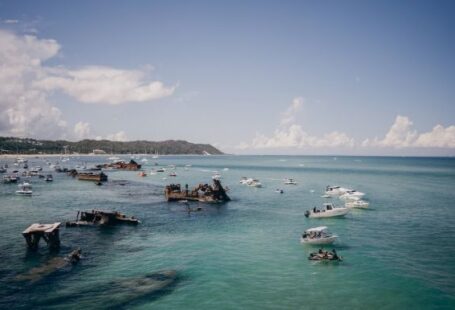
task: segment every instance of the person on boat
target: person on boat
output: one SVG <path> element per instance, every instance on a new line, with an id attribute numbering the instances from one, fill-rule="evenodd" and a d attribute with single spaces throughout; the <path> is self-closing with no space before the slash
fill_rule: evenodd
<path id="1" fill-rule="evenodd" d="M 333 255 L 332 256 L 332 260 L 339 260 L 339 255 L 338 257 L 337 253 L 335 249 L 332 250 Z"/>
<path id="2" fill-rule="evenodd" d="M 316 207 L 313 208 L 313 213 L 316 213 L 317 211 Z"/>
<path id="3" fill-rule="evenodd" d="M 318 254 L 323 254 L 324 253 L 321 247 L 318 252 Z"/>
<path id="4" fill-rule="evenodd" d="M 304 239 L 308 237 L 308 235 L 305 231 L 302 235 L 302 239 L 303 237 Z"/>

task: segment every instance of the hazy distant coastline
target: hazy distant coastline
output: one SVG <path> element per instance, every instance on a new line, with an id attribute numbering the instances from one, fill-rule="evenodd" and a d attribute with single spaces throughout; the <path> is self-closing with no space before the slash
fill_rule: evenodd
<path id="1" fill-rule="evenodd" d="M 39 140 L 28 138 L 4 137 L 0 137 L 0 154 L 5 155 L 12 155 L 16 154 L 27 155 L 50 155 L 73 154 L 86 155 L 95 153 L 96 155 L 111 154 L 148 154 L 171 155 L 220 155 L 224 153 L 209 144 L 197 144 L 181 140 L 151 141 L 140 140 L 136 141 L 125 141 L 125 142 L 105 140 L 82 140 L 77 142 L 62 140 Z"/>

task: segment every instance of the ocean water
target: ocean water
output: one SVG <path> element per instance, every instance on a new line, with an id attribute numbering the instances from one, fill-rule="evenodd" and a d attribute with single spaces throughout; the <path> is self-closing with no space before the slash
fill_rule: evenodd
<path id="1" fill-rule="evenodd" d="M 54 173 L 54 182 L 49 184 L 37 178 L 32 179 L 34 194 L 31 198 L 14 195 L 16 185 L 0 184 L 0 308 L 94 309 L 99 308 L 156 309 L 455 309 L 455 158 L 333 157 L 285 156 L 163 156 L 156 160 L 149 157 L 144 169 L 149 173 L 155 161 L 161 166 L 176 165 L 177 178 L 163 179 L 168 173 L 138 177 L 137 172 L 107 171 L 109 182 L 99 187 L 90 182 L 78 181 L 63 174 Z M 27 251 L 21 232 L 32 223 L 64 222 L 75 219 L 77 211 L 88 209 L 113 209 L 142 219 L 139 226 L 61 228 L 61 246 L 59 253 L 50 253 L 42 241 L 37 253 Z M 165 184 L 172 182 L 193 185 L 210 182 L 214 171 L 221 172 L 223 185 L 228 185 L 232 202 L 220 205 L 191 204 L 191 208 L 201 206 L 203 211 L 188 213 L 184 204 L 165 202 L 163 192 Z M 371 207 L 366 210 L 352 210 L 344 219 L 307 219 L 303 212 L 326 201 L 320 197 L 328 184 L 355 188 L 365 193 Z M 111 282 L 126 283 L 127 279 L 167 269 L 176 270 L 178 275 L 174 284 L 164 291 L 132 297 L 121 305 L 113 303 L 113 294 L 119 294 L 110 288 Z M 299 238 L 304 229 L 324 225 L 341 237 L 333 247 L 345 259 L 338 263 L 311 262 L 307 258 L 309 253 L 319 248 L 299 244 Z M 78 265 L 65 267 L 35 283 L 17 282 L 16 276 L 42 264 L 56 256 L 63 256 L 79 246 L 85 255 Z M 90 165 L 107 161 L 106 157 L 74 157 L 64 165 L 69 166 L 86 162 Z M 259 178 L 264 188 L 251 188 L 238 183 L 242 176 Z M 287 177 L 295 178 L 298 186 L 284 186 L 282 180 Z M 43 159 L 31 158 L 28 164 L 47 167 Z M 12 167 L 12 160 L 3 158 L 0 165 L 6 162 Z M 284 194 L 275 193 L 275 188 L 284 188 Z M 193 165 L 185 171 L 184 165 Z"/>

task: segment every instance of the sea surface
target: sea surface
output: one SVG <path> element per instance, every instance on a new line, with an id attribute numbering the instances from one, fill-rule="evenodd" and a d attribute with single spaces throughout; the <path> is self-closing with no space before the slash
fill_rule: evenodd
<path id="1" fill-rule="evenodd" d="M 138 160 L 145 158 L 144 170 L 148 173 L 154 168 L 175 165 L 177 177 L 168 177 L 169 170 L 142 178 L 134 171 L 106 171 L 110 180 L 102 186 L 74 179 L 63 173 L 55 173 L 52 184 L 32 176 L 33 197 L 22 197 L 15 194 L 15 184 L 0 184 L 0 309 L 88 309 L 111 308 L 146 309 L 455 309 L 455 158 L 439 158 L 348 157 L 314 156 L 161 156 L 157 159 L 141 155 Z M 137 217 L 143 222 L 137 226 L 60 228 L 61 244 L 60 252 L 50 252 L 42 240 L 37 253 L 28 251 L 21 232 L 32 223 L 49 223 L 75 220 L 77 211 L 93 209 L 116 210 Z M 202 211 L 188 212 L 186 204 L 165 202 L 163 188 L 168 183 L 189 184 L 190 188 L 200 183 L 209 183 L 216 170 L 222 175 L 222 184 L 229 187 L 230 202 L 218 205 L 191 203 L 190 208 L 202 207 Z M 322 205 L 327 199 L 321 197 L 327 185 L 339 185 L 365 192 L 371 207 L 366 210 L 354 209 L 343 219 L 308 219 L 303 215 L 306 210 Z M 342 263 L 308 261 L 309 254 L 319 248 L 300 244 L 300 236 L 305 229 L 323 225 L 340 237 L 334 247 L 343 258 Z M 126 293 L 120 304 L 115 303 L 120 292 L 111 288 L 112 283 L 129 283 L 128 278 L 139 278 L 162 270 L 177 270 L 177 279 L 167 289 L 138 296 Z M 29 283 L 18 281 L 16 277 L 44 264 L 52 258 L 65 256 L 78 246 L 82 249 L 83 259 L 75 266 L 67 266 L 37 281 Z M 64 167 L 108 162 L 108 156 L 80 157 L 59 163 Z M 48 162 L 61 161 L 59 157 L 29 157 L 29 167 L 38 165 L 49 171 Z M 242 176 L 259 178 L 264 188 L 252 188 L 238 183 Z M 283 178 L 295 178 L 297 186 L 283 185 Z M 14 168 L 12 159 L 0 158 L 0 166 L 8 162 L 10 171 Z M 335 197 L 332 202 L 341 206 L 341 201 Z M 276 188 L 284 189 L 284 194 L 275 193 Z M 128 161 L 129 156 L 119 156 Z"/>

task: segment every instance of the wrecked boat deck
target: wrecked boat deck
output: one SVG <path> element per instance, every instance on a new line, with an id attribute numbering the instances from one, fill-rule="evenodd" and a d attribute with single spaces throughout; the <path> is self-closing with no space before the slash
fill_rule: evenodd
<path id="1" fill-rule="evenodd" d="M 96 225 L 114 225 L 123 223 L 136 225 L 140 223 L 138 219 L 133 216 L 129 217 L 124 214 L 117 211 L 110 211 L 94 210 L 89 211 L 79 211 L 77 214 L 76 221 L 69 221 L 65 223 L 67 227 L 89 226 Z"/>
<path id="2" fill-rule="evenodd" d="M 226 193 L 226 189 L 222 186 L 220 181 L 216 179 L 213 180 L 213 185 L 204 184 L 200 184 L 192 190 L 188 190 L 188 185 L 186 184 L 183 191 L 180 184 L 171 184 L 166 186 L 165 191 L 165 197 L 168 202 L 175 201 L 192 201 L 213 203 L 217 203 L 230 201 L 230 197 Z"/>

